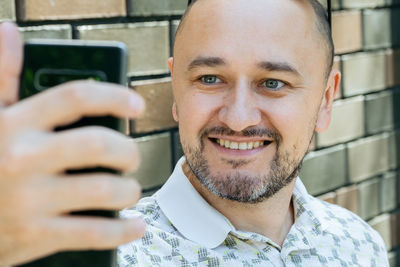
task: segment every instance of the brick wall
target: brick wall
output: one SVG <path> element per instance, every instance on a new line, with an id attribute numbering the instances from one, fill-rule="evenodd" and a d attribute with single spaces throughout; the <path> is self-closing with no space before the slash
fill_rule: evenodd
<path id="1" fill-rule="evenodd" d="M 354 212 L 364 219 L 381 234 L 388 248 L 391 266 L 400 266 L 399 212 L 400 196 L 399 192 L 400 184 L 400 138 L 399 123 L 400 107 L 399 103 L 400 85 L 399 61 L 400 11 L 399 1 L 377 0 L 344 0 L 333 1 L 334 11 L 332 17 L 333 38 L 335 43 L 336 59 L 343 75 L 340 98 L 334 103 L 332 123 L 327 132 L 316 135 L 314 149 L 306 156 L 301 176 L 310 192 L 324 200 L 340 205 Z"/>
<path id="2" fill-rule="evenodd" d="M 341 69 L 343 74 L 341 91 L 334 105 L 331 128 L 325 133 L 316 135 L 308 154 L 305 159 L 301 177 L 311 193 L 325 200 L 342 206 L 354 212 L 369 222 L 383 237 L 388 248 L 392 267 L 400 264 L 395 263 L 400 256 L 400 193 L 400 132 L 399 128 L 400 72 L 400 0 L 333 0 L 333 35 L 336 48 L 335 68 Z M 130 124 L 132 140 L 138 143 L 144 162 L 138 172 L 127 176 L 134 176 L 141 181 L 145 194 L 151 194 L 167 179 L 177 159 L 182 155 L 176 124 L 171 117 L 172 91 L 166 60 L 170 56 L 174 33 L 187 0 L 111 0 L 103 1 L 87 0 L 0 0 L 0 20 L 17 20 L 24 38 L 92 39 L 120 40 L 127 44 L 130 52 L 129 85 L 146 99 L 148 109 L 146 115 Z"/>

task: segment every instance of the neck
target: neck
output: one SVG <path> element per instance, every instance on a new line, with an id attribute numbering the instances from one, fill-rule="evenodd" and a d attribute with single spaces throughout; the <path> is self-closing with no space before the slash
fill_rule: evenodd
<path id="1" fill-rule="evenodd" d="M 287 186 L 283 188 L 272 197 L 262 202 L 256 204 L 246 203 L 242 203 L 218 197 L 207 189 L 195 176 L 185 161 L 182 167 L 185 174 L 194 187 L 208 203 L 226 217 L 234 226 L 238 230 L 257 233 L 266 236 L 279 245 L 282 246 L 285 239 L 290 229 L 294 222 L 294 211 L 292 201 L 291 201 L 296 178 Z"/>

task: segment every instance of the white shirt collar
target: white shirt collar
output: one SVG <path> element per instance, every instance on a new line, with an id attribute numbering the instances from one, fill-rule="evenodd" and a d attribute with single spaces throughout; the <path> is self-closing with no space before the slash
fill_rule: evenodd
<path id="1" fill-rule="evenodd" d="M 166 216 L 175 228 L 186 238 L 208 248 L 217 248 L 226 238 L 228 233 L 235 230 L 234 226 L 230 223 L 228 219 L 206 202 L 193 186 L 187 178 L 182 169 L 182 164 L 186 161 L 184 156 L 177 163 L 171 176 L 159 191 L 155 195 L 156 200 L 161 209 Z M 318 228 L 323 231 L 327 226 L 325 222 L 321 225 L 321 221 L 317 219 L 311 211 L 322 208 L 322 205 L 317 207 L 311 204 L 310 197 L 305 187 L 298 177 L 293 192 L 293 198 L 296 222 L 294 223 L 308 226 L 312 228 Z"/>
<path id="2" fill-rule="evenodd" d="M 207 203 L 192 185 L 183 172 L 182 167 L 185 159 L 183 156 L 176 165 L 172 174 L 165 184 L 155 195 L 158 204 L 166 216 L 174 226 L 184 237 L 208 248 L 214 248 L 220 245 L 226 238 L 229 232 L 234 229 L 229 220 Z"/>

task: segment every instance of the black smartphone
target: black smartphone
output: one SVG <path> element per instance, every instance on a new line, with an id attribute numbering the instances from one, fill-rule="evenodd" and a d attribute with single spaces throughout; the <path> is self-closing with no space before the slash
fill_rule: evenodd
<path id="1" fill-rule="evenodd" d="M 98 81 L 115 83 L 125 85 L 126 81 L 127 61 L 127 48 L 123 43 L 111 41 L 54 40 L 44 39 L 26 41 L 24 48 L 24 60 L 20 83 L 19 99 L 23 99 L 65 82 L 76 80 L 92 79 Z M 19 266 L 28 267 L 78 267 L 82 266 L 89 267 L 116 267 L 116 250 L 96 251 L 81 251 L 61 252 L 39 260 Z M 67 125 L 59 125 L 54 131 L 78 127 L 95 125 L 107 127 L 122 132 L 126 132 L 126 121 L 110 116 L 85 117 L 74 123 Z M 71 215 L 84 215 L 110 217 L 116 217 L 118 211 L 100 210 L 72 212 Z M 104 172 L 119 173 L 115 170 L 100 167 L 96 168 L 73 170 L 67 170 L 65 174 L 70 174 L 94 172 Z"/>

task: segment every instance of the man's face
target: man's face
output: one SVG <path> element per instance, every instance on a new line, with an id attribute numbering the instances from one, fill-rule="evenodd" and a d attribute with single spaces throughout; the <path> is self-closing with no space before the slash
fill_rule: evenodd
<path id="1" fill-rule="evenodd" d="M 187 17 L 184 25 L 176 40 L 172 73 L 176 109 L 174 114 L 179 123 L 181 140 L 188 164 L 198 179 L 211 191 L 221 197 L 243 202 L 258 202 L 271 196 L 297 176 L 299 166 L 306 152 L 317 124 L 326 124 L 327 119 L 325 105 L 326 85 L 325 74 L 327 63 L 326 49 L 315 25 L 315 16 L 311 6 L 306 1 L 246 0 L 202 0 L 195 4 Z"/>

